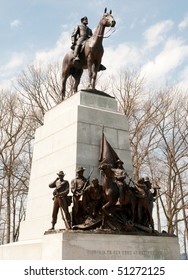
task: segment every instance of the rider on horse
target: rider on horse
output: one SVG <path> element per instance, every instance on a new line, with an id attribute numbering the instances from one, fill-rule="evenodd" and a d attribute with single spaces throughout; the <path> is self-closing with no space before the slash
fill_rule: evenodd
<path id="1" fill-rule="evenodd" d="M 93 35 L 89 38 L 87 38 L 91 35 L 91 31 L 88 36 L 87 33 L 84 33 L 84 31 L 87 32 L 87 18 L 85 24 L 79 25 L 79 29 L 76 28 L 72 36 L 73 44 L 78 41 L 79 45 L 78 50 L 76 45 L 75 54 L 72 50 L 66 53 L 63 59 L 62 70 L 62 88 L 61 90 L 62 100 L 64 100 L 66 93 L 66 83 L 69 76 L 72 76 L 74 80 L 73 87 L 73 91 L 75 94 L 78 90 L 79 83 L 84 70 L 88 68 L 88 78 L 89 82 L 88 87 L 90 89 L 95 90 L 96 86 L 97 72 L 101 70 L 107 69 L 101 63 L 102 58 L 104 51 L 103 45 L 102 44 L 104 36 L 104 32 L 106 27 L 114 27 L 116 23 L 112 15 L 112 11 L 108 12 L 106 8 L 104 13 Z M 81 40 L 85 39 L 83 51 L 81 49 L 80 44 L 80 40 L 77 40 L 77 35 L 78 36 L 83 36 Z M 80 59 L 79 63 L 75 61 L 75 55 L 77 56 L 80 50 Z M 82 32 L 80 33 L 80 26 L 84 27 L 83 28 Z M 77 34 L 78 29 L 79 30 L 78 35 Z M 83 34 L 86 34 L 84 37 Z"/>
<path id="2" fill-rule="evenodd" d="M 72 44 L 71 49 L 74 50 L 74 61 L 76 62 L 80 62 L 80 59 L 79 55 L 81 51 L 82 46 L 86 40 L 90 38 L 93 34 L 91 29 L 87 26 L 88 24 L 88 19 L 85 15 L 85 17 L 81 18 L 81 24 L 76 26 L 74 29 L 73 34 L 72 32 L 71 38 Z M 101 64 L 99 68 L 99 71 L 107 70 L 105 66 Z"/>
<path id="3" fill-rule="evenodd" d="M 85 15 L 85 17 L 81 18 L 81 24 L 75 27 L 74 31 L 73 32 L 71 37 L 72 43 L 71 49 L 75 50 L 74 51 L 75 61 L 80 61 L 79 54 L 83 43 L 86 39 L 90 38 L 93 34 L 92 35 L 92 30 L 87 26 L 88 24 L 88 19 Z"/>

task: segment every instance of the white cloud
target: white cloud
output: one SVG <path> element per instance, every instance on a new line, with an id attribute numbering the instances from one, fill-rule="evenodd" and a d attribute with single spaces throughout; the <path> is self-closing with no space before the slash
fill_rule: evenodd
<path id="1" fill-rule="evenodd" d="M 21 69 L 21 68 L 24 64 L 26 57 L 24 53 L 12 53 L 10 60 L 5 64 L 0 66 L 0 82 L 1 80 L 0 88 L 7 88 L 11 86 L 12 82 L 16 77 L 18 69 L 18 68 Z"/>
<path id="2" fill-rule="evenodd" d="M 24 63 L 25 58 L 25 54 L 23 53 L 12 53 L 10 60 L 4 65 L 2 66 L 0 66 L 0 71 L 5 71 L 12 70 L 20 66 Z"/>
<path id="3" fill-rule="evenodd" d="M 187 26 L 188 28 L 188 15 L 186 15 L 184 19 L 179 23 L 178 27 L 180 31 L 184 30 Z"/>
<path id="4" fill-rule="evenodd" d="M 146 76 L 146 77 L 150 83 L 155 83 L 162 84 L 162 82 L 168 81 L 168 78 L 171 72 L 179 66 L 184 62 L 184 60 L 188 58 L 188 45 L 183 45 L 183 44 L 182 40 L 178 39 L 168 39 L 161 53 L 160 53 L 151 61 L 145 64 L 142 68 L 142 74 Z"/>
<path id="5" fill-rule="evenodd" d="M 16 30 L 20 28 L 22 24 L 20 20 L 16 19 L 17 20 L 12 21 L 10 24 L 11 29 Z"/>
<path id="6" fill-rule="evenodd" d="M 117 48 L 105 48 L 104 56 L 103 57 L 102 62 L 107 68 L 108 75 L 110 73 L 114 73 L 113 74 L 118 72 L 119 70 L 120 69 L 132 66 L 136 66 L 140 63 L 141 57 L 141 55 L 139 49 L 135 48 L 134 46 L 130 46 L 125 43 L 117 46 Z"/>
<path id="7" fill-rule="evenodd" d="M 167 20 L 159 22 L 158 23 L 152 26 L 144 32 L 144 36 L 146 41 L 146 48 L 152 48 L 161 43 L 166 38 L 166 34 L 170 29 L 171 31 L 172 25 L 173 27 L 173 22 L 170 20 Z"/>
<path id="8" fill-rule="evenodd" d="M 63 32 L 58 40 L 55 45 L 55 47 L 49 50 L 42 50 L 37 52 L 35 56 L 35 62 L 51 63 L 57 61 L 58 61 L 64 57 L 65 53 L 69 51 L 70 50 L 71 42 L 70 37 L 71 35 L 67 32 Z"/>

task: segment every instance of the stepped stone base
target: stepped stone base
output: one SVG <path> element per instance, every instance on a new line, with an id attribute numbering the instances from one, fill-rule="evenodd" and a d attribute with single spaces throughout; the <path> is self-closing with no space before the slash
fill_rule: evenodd
<path id="1" fill-rule="evenodd" d="M 99 233 L 99 234 L 89 232 L 78 232 L 54 231 L 45 233 L 42 239 L 37 240 L 17 242 L 12 244 L 4 245 L 0 247 L 0 259 L 4 260 L 8 259 L 9 260 L 179 260 L 179 246 L 177 237 L 161 236 L 124 235 L 110 234 Z"/>

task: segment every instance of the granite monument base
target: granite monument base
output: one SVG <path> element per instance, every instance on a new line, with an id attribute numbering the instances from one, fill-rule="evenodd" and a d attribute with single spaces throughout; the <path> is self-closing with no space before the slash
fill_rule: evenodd
<path id="1" fill-rule="evenodd" d="M 43 242 L 42 259 L 52 259 L 75 260 L 179 260 L 179 246 L 177 237 L 161 236 L 132 235 L 114 234 L 97 233 L 75 232 L 68 232 L 63 232 L 50 233 L 48 232 L 44 235 Z"/>
<path id="2" fill-rule="evenodd" d="M 16 242 L 12 244 L 2 245 L 0 252 L 0 259 L 9 260 L 179 260 L 179 246 L 177 237 L 161 236 L 132 235 L 96 233 L 86 232 L 80 232 L 56 230 L 57 231 L 47 231 L 41 239 Z"/>

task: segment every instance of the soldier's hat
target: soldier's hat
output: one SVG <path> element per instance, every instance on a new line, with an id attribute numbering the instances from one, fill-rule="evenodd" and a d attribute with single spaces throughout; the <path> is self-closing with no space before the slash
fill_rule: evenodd
<path id="1" fill-rule="evenodd" d="M 84 171 L 86 169 L 84 168 L 81 166 L 82 167 L 77 167 L 76 172 Z"/>
<path id="2" fill-rule="evenodd" d="M 85 16 L 81 18 L 81 22 L 85 21 L 84 20 L 88 21 L 88 18 Z"/>
<path id="3" fill-rule="evenodd" d="M 59 176 L 65 176 L 65 173 L 62 171 L 60 171 L 56 174 Z"/>

